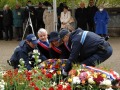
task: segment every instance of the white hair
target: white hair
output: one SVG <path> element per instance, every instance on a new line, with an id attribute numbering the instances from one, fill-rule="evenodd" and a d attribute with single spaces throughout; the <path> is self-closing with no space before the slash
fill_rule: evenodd
<path id="1" fill-rule="evenodd" d="M 47 32 L 44 28 L 40 28 L 38 31 L 38 35 L 39 34 L 43 32 L 47 34 Z"/>
<path id="2" fill-rule="evenodd" d="M 5 4 L 3 8 L 4 10 L 8 7 L 9 9 L 9 5 L 7 4 L 6 5 Z"/>

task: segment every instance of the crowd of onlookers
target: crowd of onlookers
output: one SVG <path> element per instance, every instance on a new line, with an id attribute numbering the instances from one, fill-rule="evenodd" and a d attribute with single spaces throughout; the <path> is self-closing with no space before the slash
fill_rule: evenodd
<path id="1" fill-rule="evenodd" d="M 37 32 L 40 28 L 44 28 L 47 30 L 48 34 L 48 35 L 53 31 L 54 31 L 53 25 L 54 25 L 53 21 L 54 21 L 53 7 L 52 4 L 47 1 L 46 1 L 43 3 L 39 2 L 38 5 L 37 9 L 33 6 L 31 0 L 27 1 L 25 8 L 21 8 L 20 4 L 16 4 L 14 9 L 12 11 L 9 6 L 10 5 L 5 5 L 2 11 L 0 11 L 0 40 L 1 40 L 5 39 L 6 41 L 14 39 L 13 38 L 13 27 L 14 27 L 16 34 L 18 42 L 19 41 L 22 39 L 23 33 L 26 28 L 27 33 L 33 33 L 33 30 L 36 36 Z M 66 4 L 67 3 L 59 3 L 61 4 L 57 7 L 58 29 L 57 31 L 59 31 L 64 28 L 66 28 L 70 30 L 71 32 L 75 30 L 75 28 L 80 28 L 84 30 L 88 30 L 96 33 L 100 35 L 100 36 L 107 37 L 108 35 L 107 26 L 109 18 L 108 12 L 104 10 L 104 6 L 102 5 L 101 5 L 98 7 L 97 8 L 94 4 L 94 0 L 89 0 L 89 4 L 86 8 L 84 2 L 81 2 L 79 7 L 75 10 L 75 18 L 72 16 L 71 11 Z M 29 26 L 23 29 L 23 25 L 24 25 L 28 24 Z M 77 25 L 75 27 L 75 23 L 76 21 Z M 30 22 L 27 21 L 30 20 Z M 31 26 L 31 22 L 32 22 L 32 24 Z"/>

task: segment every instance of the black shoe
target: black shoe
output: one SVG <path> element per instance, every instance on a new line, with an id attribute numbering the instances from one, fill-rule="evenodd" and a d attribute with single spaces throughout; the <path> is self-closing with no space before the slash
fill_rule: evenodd
<path id="1" fill-rule="evenodd" d="M 12 41 L 12 39 L 8 39 L 11 41 Z"/>
<path id="2" fill-rule="evenodd" d="M 5 41 L 8 41 L 8 39 L 5 39 Z"/>
<path id="3" fill-rule="evenodd" d="M 7 63 L 11 66 L 12 66 L 10 60 L 7 60 Z"/>
<path id="4" fill-rule="evenodd" d="M 108 36 L 106 36 L 105 38 L 106 42 L 110 37 Z"/>

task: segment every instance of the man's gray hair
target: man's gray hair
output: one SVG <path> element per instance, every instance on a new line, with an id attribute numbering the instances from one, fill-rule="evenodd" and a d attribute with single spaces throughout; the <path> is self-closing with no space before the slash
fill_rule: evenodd
<path id="1" fill-rule="evenodd" d="M 41 28 L 38 30 L 38 34 L 42 33 L 43 32 L 47 34 L 49 34 L 46 32 L 48 31 L 43 28 Z"/>

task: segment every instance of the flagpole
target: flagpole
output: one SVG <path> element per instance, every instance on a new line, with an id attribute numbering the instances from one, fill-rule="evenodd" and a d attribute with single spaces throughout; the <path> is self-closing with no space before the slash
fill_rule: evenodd
<path id="1" fill-rule="evenodd" d="M 56 0 L 53 0 L 53 8 L 54 18 L 53 23 L 54 27 L 54 31 L 58 31 L 57 28 L 57 9 Z"/>

